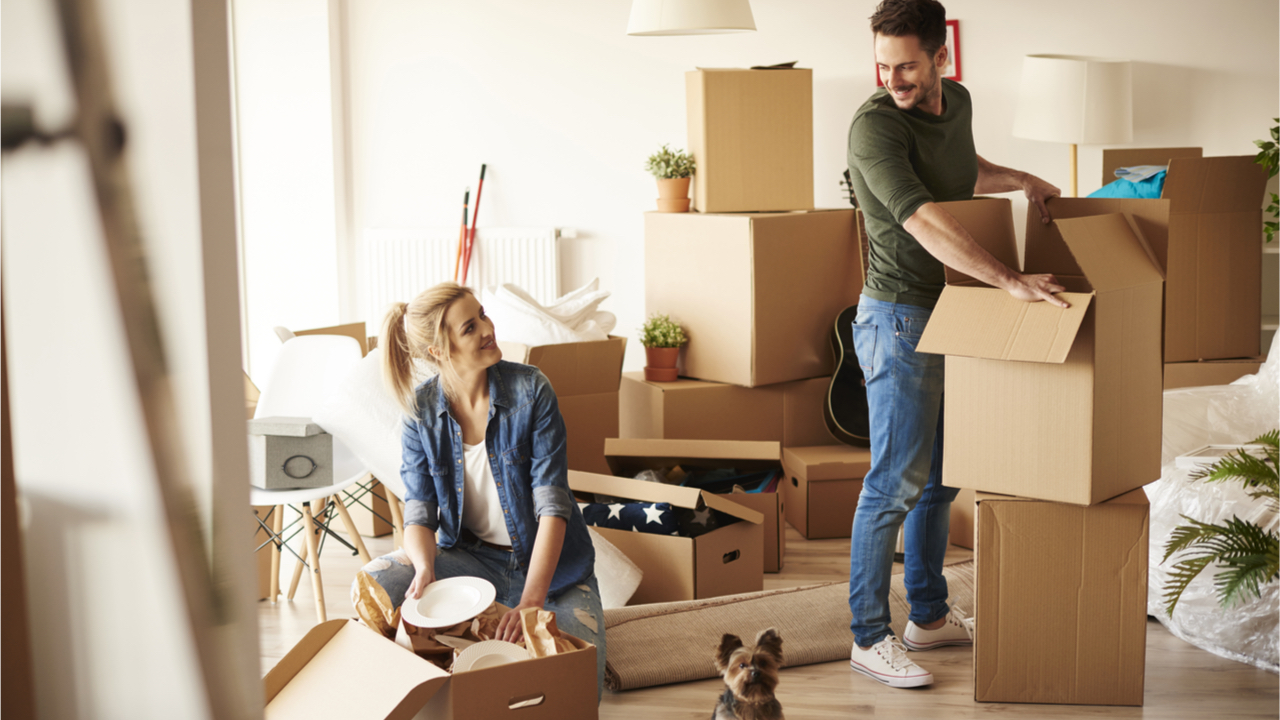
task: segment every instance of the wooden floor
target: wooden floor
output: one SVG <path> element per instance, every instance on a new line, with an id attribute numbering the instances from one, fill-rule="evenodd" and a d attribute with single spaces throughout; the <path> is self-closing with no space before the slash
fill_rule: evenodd
<path id="1" fill-rule="evenodd" d="M 1148 621 L 1144 708 L 1077 706 L 981 704 L 972 701 L 972 651 L 961 648 L 945 648 L 912 656 L 935 676 L 932 687 L 907 690 L 887 688 L 852 672 L 845 661 L 783 669 L 778 695 L 788 718 L 966 718 L 970 717 L 1031 718 L 1087 717 L 1144 718 L 1280 718 L 1280 682 L 1276 675 L 1218 657 L 1179 640 L 1156 621 Z M 617 693 L 606 692 L 599 713 L 603 719 L 707 719 L 723 685 L 718 679 Z M 765 575 L 765 588 L 784 588 L 848 578 L 848 540 L 807 541 L 788 526 L 784 572 Z M 304 577 L 293 602 L 259 602 L 262 671 L 268 671 L 317 621 L 309 579 Z M 349 596 L 350 581 L 362 563 L 335 542 L 325 544 L 321 565 L 328 618 L 353 617 Z M 391 538 L 365 539 L 370 553 L 375 557 L 392 549 Z M 967 559 L 970 551 L 953 547 L 947 561 Z M 282 575 L 287 589 L 290 565 L 285 563 Z"/>

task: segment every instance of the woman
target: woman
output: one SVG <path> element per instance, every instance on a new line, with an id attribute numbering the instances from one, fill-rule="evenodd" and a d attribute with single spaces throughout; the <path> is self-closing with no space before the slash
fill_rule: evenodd
<path id="1" fill-rule="evenodd" d="M 387 314 L 380 339 L 384 378 L 405 411 L 401 476 L 405 486 L 404 551 L 377 559 L 367 568 L 395 602 L 416 600 L 433 580 L 472 575 L 494 583 L 497 601 L 514 608 L 500 620 L 497 639 L 515 642 L 522 634 L 518 610 L 539 607 L 555 612 L 558 627 L 597 646 L 598 690 L 603 688 L 605 641 L 602 606 L 594 569 L 594 550 L 585 523 L 567 485 L 566 432 L 553 388 L 536 367 L 502 361 L 491 321 L 470 289 L 449 281 L 425 291 L 408 304 L 399 303 Z M 414 389 L 414 361 L 423 360 L 437 375 Z"/>

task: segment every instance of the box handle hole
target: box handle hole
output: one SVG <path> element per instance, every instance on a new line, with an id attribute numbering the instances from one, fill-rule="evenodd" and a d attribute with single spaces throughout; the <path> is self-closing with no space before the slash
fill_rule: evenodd
<path id="1" fill-rule="evenodd" d="M 723 558 L 723 562 L 726 564 L 730 563 L 736 560 L 740 557 L 740 551 L 735 550 L 728 553 L 724 554 Z"/>
<path id="2" fill-rule="evenodd" d="M 545 700 L 545 695 L 541 694 L 537 695 L 527 696 L 512 699 L 509 704 L 509 709 L 518 709 L 537 706 L 542 704 Z"/>
<path id="3" fill-rule="evenodd" d="M 798 482 L 797 478 L 793 477 L 792 476 L 791 481 L 794 487 L 798 487 Z"/>

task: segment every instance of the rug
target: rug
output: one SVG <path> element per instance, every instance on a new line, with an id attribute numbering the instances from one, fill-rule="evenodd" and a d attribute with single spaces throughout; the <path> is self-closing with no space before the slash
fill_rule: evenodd
<path id="1" fill-rule="evenodd" d="M 712 658 L 723 633 L 733 633 L 749 643 L 761 629 L 776 627 L 782 637 L 786 667 L 848 659 L 852 641 L 847 581 L 751 593 L 698 600 L 644 605 L 606 610 L 607 648 L 606 688 L 618 691 L 717 677 Z M 972 560 L 943 568 L 952 606 L 971 614 L 974 607 L 974 575 Z M 893 632 L 901 638 L 909 614 L 901 574 L 892 576 L 889 598 Z"/>

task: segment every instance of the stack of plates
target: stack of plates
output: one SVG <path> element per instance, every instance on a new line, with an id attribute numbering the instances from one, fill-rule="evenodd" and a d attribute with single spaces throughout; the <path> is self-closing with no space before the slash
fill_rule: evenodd
<path id="1" fill-rule="evenodd" d="M 401 617 L 408 624 L 422 628 L 445 628 L 469 620 L 484 612 L 493 602 L 496 596 L 496 590 L 490 581 L 475 577 L 454 577 L 437 581 L 427 586 L 422 595 L 416 602 L 405 602 L 401 609 Z"/>
<path id="2" fill-rule="evenodd" d="M 462 650 L 455 661 L 452 672 L 463 672 L 471 670 L 477 670 L 529 659 L 530 655 L 525 648 L 512 643 L 496 640 L 489 640 L 476 643 Z"/>

